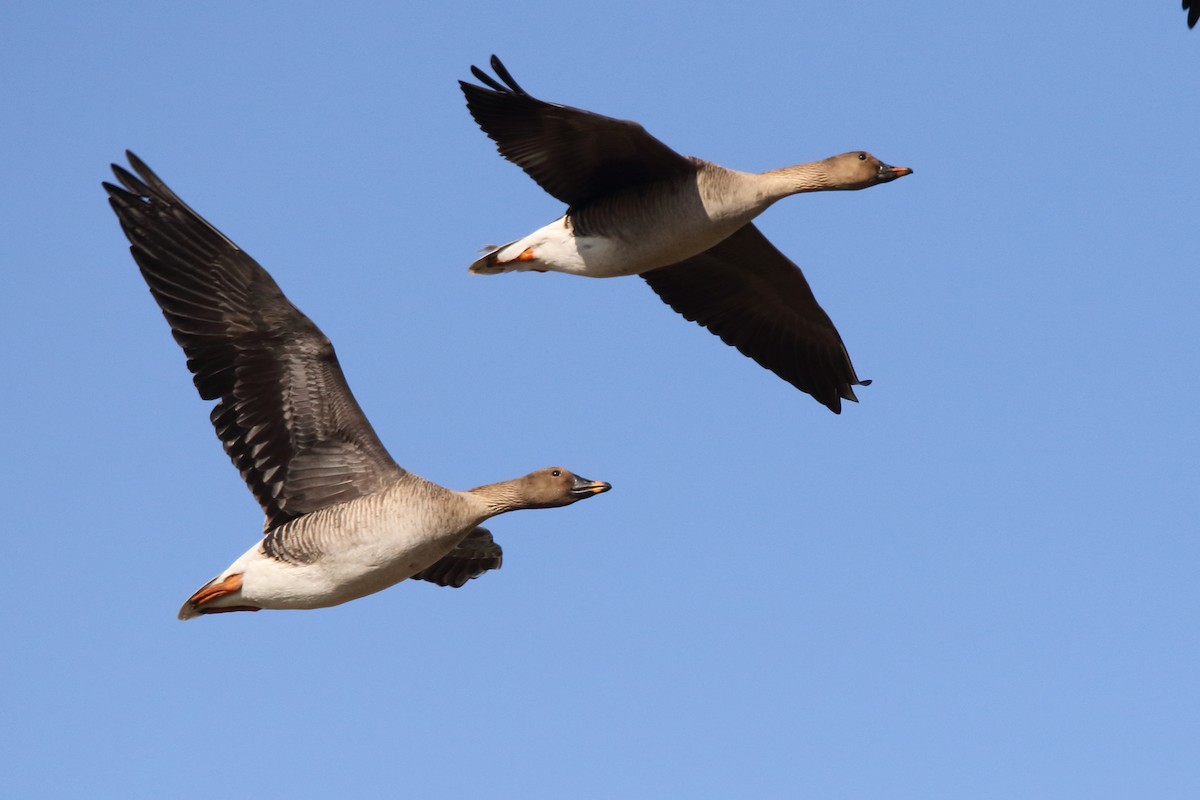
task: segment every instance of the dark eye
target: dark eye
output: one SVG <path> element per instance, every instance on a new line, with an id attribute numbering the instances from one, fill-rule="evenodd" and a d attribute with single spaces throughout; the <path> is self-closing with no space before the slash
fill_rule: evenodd
<path id="1" fill-rule="evenodd" d="M 861 153 L 857 156 L 860 161 L 864 161 L 866 159 L 866 155 L 865 153 Z"/>
<path id="2" fill-rule="evenodd" d="M 555 469 L 553 470 L 552 471 L 552 476 L 555 477 L 559 477 L 561 474 L 561 470 Z"/>

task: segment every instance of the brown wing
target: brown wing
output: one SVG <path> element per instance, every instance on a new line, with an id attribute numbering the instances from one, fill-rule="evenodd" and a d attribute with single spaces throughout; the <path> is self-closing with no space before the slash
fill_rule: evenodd
<path id="1" fill-rule="evenodd" d="M 666 303 L 686 318 L 705 327 L 738 350 L 840 414 L 842 399 L 857 401 L 851 386 L 871 383 L 858 379 L 845 347 L 831 320 L 817 303 L 800 269 L 768 241 L 753 224 L 748 224 L 717 245 L 685 261 L 645 273 L 641 275 Z"/>
<path id="2" fill-rule="evenodd" d="M 438 585 L 460 588 L 469 580 L 475 578 L 492 569 L 500 569 L 502 562 L 502 551 L 500 546 L 494 542 L 492 535 L 487 529 L 478 526 L 455 549 L 428 568 L 412 576 L 412 579 L 429 581 Z"/>
<path id="3" fill-rule="evenodd" d="M 269 274 L 254 260 L 181 201 L 142 161 L 126 152 L 137 177 L 115 164 L 112 170 L 125 188 L 103 183 L 131 247 L 131 252 L 187 359 L 201 398 L 219 400 L 210 417 L 223 446 L 266 514 L 265 530 L 317 509 L 379 491 L 405 473 L 388 454 L 353 397 L 328 338 L 286 298 Z"/>
<path id="4" fill-rule="evenodd" d="M 472 74 L 489 88 L 460 81 L 470 113 L 505 158 L 518 165 L 547 192 L 570 206 L 580 206 L 617 190 L 694 171 L 694 163 L 647 133 L 639 123 L 607 117 L 580 109 L 549 103 L 532 97 L 516 83 L 499 59 L 493 55 L 490 63 L 500 82 L 473 65 Z"/>

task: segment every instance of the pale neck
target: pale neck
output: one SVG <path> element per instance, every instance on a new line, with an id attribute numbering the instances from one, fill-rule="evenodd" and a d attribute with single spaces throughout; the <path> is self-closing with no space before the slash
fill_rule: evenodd
<path id="1" fill-rule="evenodd" d="M 530 507 L 528 503 L 522 497 L 514 481 L 510 480 L 481 486 L 469 490 L 463 493 L 482 505 L 485 510 L 486 518 L 511 511 Z"/>
<path id="2" fill-rule="evenodd" d="M 837 188 L 825 161 L 814 161 L 759 173 L 759 177 L 766 180 L 779 197 L 783 197 L 799 193 L 829 190 Z"/>

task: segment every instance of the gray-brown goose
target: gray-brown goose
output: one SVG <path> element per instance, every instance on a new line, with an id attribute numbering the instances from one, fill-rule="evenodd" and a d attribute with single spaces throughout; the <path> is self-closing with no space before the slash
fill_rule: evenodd
<path id="1" fill-rule="evenodd" d="M 505 158 L 518 165 L 546 191 L 569 206 L 565 215 L 530 235 L 491 250 L 470 266 L 471 272 L 487 274 L 514 271 L 555 271 L 591 277 L 610 277 L 640 274 L 667 304 L 688 319 L 701 324 L 746 355 L 840 414 L 842 399 L 857 401 L 852 386 L 869 384 L 858 378 L 837 329 L 816 301 L 800 269 L 769 242 L 750 221 L 780 198 L 801 192 L 862 189 L 912 173 L 910 168 L 889 166 L 861 150 L 765 173 L 745 173 L 676 153 L 635 123 L 536 99 L 522 89 L 496 56 L 490 62 L 497 79 L 472 65 L 471 72 L 484 86 L 459 81 L 470 113 Z"/>
<path id="2" fill-rule="evenodd" d="M 501 564 L 501 550 L 481 523 L 492 516 L 517 509 L 565 506 L 609 489 L 608 483 L 585 480 L 560 467 L 546 468 L 517 479 L 459 492 L 444 488 L 403 469 L 390 457 L 353 397 L 328 338 L 286 298 L 269 274 L 252 258 L 192 210 L 131 152 L 126 154 L 137 176 L 114 164 L 112 170 L 124 188 L 104 182 L 111 204 L 131 245 L 131 252 L 184 353 L 202 399 L 218 401 L 210 416 L 222 444 L 266 514 L 263 538 L 186 601 L 179 613 L 181 619 L 217 612 L 316 608 L 344 603 L 412 577 L 455 588 Z"/>

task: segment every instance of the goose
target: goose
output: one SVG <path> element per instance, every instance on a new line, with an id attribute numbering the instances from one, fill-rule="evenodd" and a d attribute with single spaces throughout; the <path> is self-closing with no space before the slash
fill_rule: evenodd
<path id="1" fill-rule="evenodd" d="M 180 619 L 221 612 L 319 608 L 343 603 L 381 590 L 408 578 L 454 587 L 501 565 L 502 550 L 481 522 L 510 510 L 566 506 L 611 489 L 608 483 L 584 479 L 561 467 L 545 468 L 516 479 L 457 492 L 408 472 L 392 459 L 353 397 L 328 337 L 287 299 L 266 269 L 190 208 L 132 152 L 125 152 L 136 176 L 117 164 L 111 166 L 121 186 L 103 182 L 137 265 L 183 350 L 201 398 L 218 401 L 209 416 L 226 451 L 265 513 L 262 539 L 187 599 L 179 613 Z"/>
<path id="2" fill-rule="evenodd" d="M 857 402 L 852 386 L 870 384 L 857 376 L 839 333 L 814 297 L 800 269 L 769 242 L 750 221 L 781 198 L 802 192 L 863 189 L 913 173 L 910 168 L 889 166 L 863 150 L 763 173 L 738 172 L 701 159 L 682 156 L 646 132 L 640 124 L 540 100 L 524 91 L 494 54 L 490 61 L 495 78 L 474 65 L 470 70 L 482 86 L 459 80 L 470 114 L 505 158 L 519 166 L 548 193 L 568 205 L 566 214 L 527 236 L 489 249 L 468 268 L 475 274 L 493 274 L 516 271 L 552 271 L 599 278 L 639 274 L 672 309 L 700 325 L 839 414 L 843 399 Z"/>

